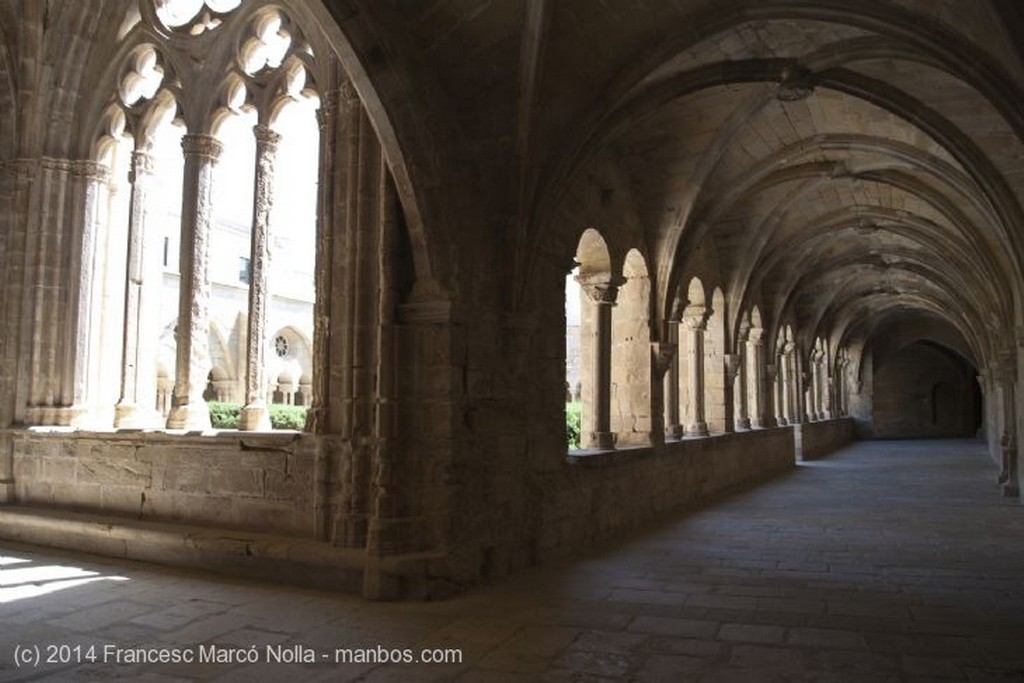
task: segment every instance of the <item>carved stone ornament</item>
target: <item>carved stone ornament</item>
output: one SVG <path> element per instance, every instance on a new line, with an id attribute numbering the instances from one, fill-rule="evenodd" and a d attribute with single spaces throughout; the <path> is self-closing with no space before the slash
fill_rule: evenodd
<path id="1" fill-rule="evenodd" d="M 626 281 L 622 278 L 616 278 L 602 273 L 594 275 L 578 275 L 576 279 L 582 289 L 595 303 L 613 305 L 616 301 L 619 286 Z"/>
<path id="2" fill-rule="evenodd" d="M 793 102 L 805 99 L 813 93 L 814 87 L 814 76 L 807 68 L 797 64 L 792 64 L 785 67 L 782 71 L 776 94 L 777 99 L 784 102 Z"/>
<path id="3" fill-rule="evenodd" d="M 705 329 L 710 310 L 704 306 L 689 305 L 685 310 L 683 314 L 682 321 L 685 326 L 692 330 L 700 330 Z"/>
<path id="4" fill-rule="evenodd" d="M 677 344 L 661 342 L 655 342 L 651 344 L 655 367 L 655 371 L 658 376 L 663 376 L 670 366 L 673 359 L 677 351 Z"/>
<path id="5" fill-rule="evenodd" d="M 186 155 L 196 155 L 204 158 L 210 161 L 216 162 L 219 158 L 222 152 L 223 148 L 222 144 L 215 138 L 209 135 L 195 134 L 189 134 L 182 137 L 182 147 Z"/>
<path id="6" fill-rule="evenodd" d="M 731 385 L 735 380 L 740 368 L 741 358 L 740 354 L 727 354 L 723 355 L 726 374 L 727 383 Z"/>

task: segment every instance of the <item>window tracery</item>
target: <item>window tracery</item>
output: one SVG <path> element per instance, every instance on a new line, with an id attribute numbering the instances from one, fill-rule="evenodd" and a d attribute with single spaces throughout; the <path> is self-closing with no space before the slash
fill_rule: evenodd
<path id="1" fill-rule="evenodd" d="M 169 29 L 186 33 L 193 36 L 199 36 L 218 27 L 223 23 L 226 16 L 243 4 L 241 0 L 154 0 L 154 8 L 158 19 Z"/>

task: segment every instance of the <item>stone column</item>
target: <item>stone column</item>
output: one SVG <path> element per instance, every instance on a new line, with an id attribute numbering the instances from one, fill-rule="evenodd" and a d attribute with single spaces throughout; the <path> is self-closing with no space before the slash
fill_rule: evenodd
<path id="1" fill-rule="evenodd" d="M 748 378 L 748 391 L 750 402 L 749 408 L 750 414 L 750 427 L 755 429 L 766 427 L 764 408 L 764 367 L 762 361 L 762 343 L 763 329 L 754 328 L 749 331 L 746 348 L 747 352 Z"/>
<path id="2" fill-rule="evenodd" d="M 595 340 L 591 362 L 592 390 L 593 394 L 594 429 L 588 436 L 588 441 L 585 447 L 595 449 L 610 449 L 614 447 L 614 435 L 610 429 L 611 338 L 612 310 L 616 300 L 619 282 L 611 280 L 608 275 L 600 275 L 597 277 L 578 277 L 581 287 L 595 305 Z"/>
<path id="3" fill-rule="evenodd" d="M 329 397 L 328 371 L 330 356 L 329 350 L 332 279 L 331 264 L 334 246 L 334 158 L 338 92 L 333 90 L 323 94 L 319 108 L 316 113 L 319 130 L 316 245 L 315 292 L 313 331 L 313 373 L 310 404 L 307 420 L 307 427 L 312 433 L 322 434 L 328 431 L 328 419 L 327 404 Z M 325 502 L 318 515 L 321 526 L 326 529 L 326 517 L 330 515 Z M 326 456 L 320 452 L 318 461 L 324 466 L 323 481 L 327 482 Z M 326 499 L 327 491 L 321 491 L 321 497 Z M 324 537 L 325 532 L 318 537 Z"/>
<path id="4" fill-rule="evenodd" d="M 776 424 L 778 426 L 786 426 L 788 423 L 785 412 L 786 377 L 784 352 L 780 349 L 776 358 L 776 370 L 774 384 L 774 393 Z"/>
<path id="5" fill-rule="evenodd" d="M 651 344 L 652 402 L 652 420 L 650 442 L 655 445 L 665 443 L 665 427 L 663 415 L 667 412 L 665 408 L 665 398 L 663 391 L 668 388 L 666 382 L 666 376 L 673 361 L 677 354 L 677 348 L 675 344 L 654 342 Z"/>
<path id="6" fill-rule="evenodd" d="M 319 436 L 316 442 L 315 481 L 314 492 L 315 537 L 321 540 L 331 540 L 331 527 L 334 514 L 332 482 L 336 472 L 326 433 L 330 431 L 327 406 L 329 400 L 330 332 L 333 275 L 331 268 L 334 246 L 334 202 L 335 178 L 334 174 L 338 89 L 330 89 L 321 96 L 320 106 L 316 113 L 319 130 L 316 232 L 316 265 L 314 275 L 315 296 L 313 322 L 313 372 L 309 410 L 307 414 L 306 429 Z M 336 60 L 332 56 L 330 74 L 332 84 L 336 85 L 339 75 Z"/>
<path id="7" fill-rule="evenodd" d="M 729 404 L 733 407 L 733 412 L 728 421 L 728 426 L 727 433 L 735 432 L 738 428 L 740 417 L 735 411 L 738 397 L 735 389 L 737 378 L 741 371 L 743 360 L 739 354 L 725 354 L 724 359 L 725 380 L 726 384 L 730 391 L 727 400 Z M 739 398 L 742 402 L 742 396 L 745 392 L 742 390 L 743 384 L 740 382 L 741 390 L 738 392 Z"/>
<path id="8" fill-rule="evenodd" d="M 123 340 L 120 399 L 115 408 L 114 428 L 139 428 L 159 426 L 159 416 L 155 410 L 156 382 L 156 346 L 155 329 L 152 322 L 159 308 L 160 269 L 154 267 L 153 259 L 152 236 L 147 235 L 148 212 L 150 200 L 148 195 L 153 182 L 154 160 L 148 152 L 137 149 L 132 153 L 129 181 L 131 185 L 128 221 Z"/>
<path id="9" fill-rule="evenodd" d="M 794 388 L 792 363 L 794 346 L 791 342 L 787 342 L 783 347 L 782 353 L 779 364 L 780 378 L 780 382 L 782 386 L 781 413 L 785 424 L 793 424 L 797 422 L 793 405 Z"/>
<path id="10" fill-rule="evenodd" d="M 818 421 L 822 419 L 822 393 L 821 352 L 815 350 L 812 354 L 812 361 L 811 365 L 812 373 L 811 379 L 812 383 L 812 395 L 811 420 Z"/>
<path id="11" fill-rule="evenodd" d="M 836 418 L 842 416 L 842 393 L 843 389 L 842 382 L 842 359 L 837 355 L 834 362 L 833 370 L 830 376 L 831 378 L 830 386 L 831 394 L 831 417 Z"/>
<path id="12" fill-rule="evenodd" d="M 742 330 L 738 344 L 739 346 L 736 356 L 738 383 L 738 412 L 736 423 L 737 429 L 748 430 L 751 426 L 748 407 L 748 396 L 749 392 L 747 338 L 748 330 Z"/>
<path id="13" fill-rule="evenodd" d="M 1017 466 L 1017 441 L 1016 426 L 1017 416 L 1015 396 L 1016 370 L 1016 360 L 1011 350 L 1000 354 L 998 365 L 998 380 L 1002 396 L 1002 428 L 1000 441 L 1002 465 L 1000 479 L 1003 495 L 1007 497 L 1019 497 L 1020 493 Z"/>
<path id="14" fill-rule="evenodd" d="M 210 367 L 208 344 L 209 327 L 208 312 L 210 293 L 208 266 L 214 168 L 222 150 L 221 144 L 211 135 L 190 134 L 183 137 L 184 171 L 181 235 L 179 307 L 176 338 L 177 347 L 175 381 L 170 412 L 167 419 L 167 427 L 171 429 L 201 430 L 210 428 L 209 410 L 203 396 Z"/>
<path id="15" fill-rule="evenodd" d="M 242 410 L 239 419 L 239 430 L 270 430 L 271 426 L 266 399 L 266 328 L 268 313 L 269 290 L 267 273 L 270 263 L 269 239 L 271 226 L 274 186 L 274 160 L 280 136 L 265 125 L 259 124 L 254 127 L 256 151 L 250 257 L 249 310 L 246 343 L 246 404 Z"/>
<path id="16" fill-rule="evenodd" d="M 89 367 L 94 362 L 93 319 L 96 314 L 95 306 L 96 292 L 102 289 L 100 271 L 97 265 L 97 233 L 104 205 L 108 200 L 109 169 L 104 165 L 90 161 L 79 161 L 73 166 L 72 171 L 82 184 L 79 237 L 80 248 L 72 255 L 72 271 L 75 278 L 74 296 L 70 298 L 69 316 L 74 320 L 74 337 L 65 349 L 65 386 L 64 393 L 68 406 L 68 418 L 64 423 L 74 426 L 81 426 L 89 420 L 89 410 L 95 408 L 94 389 L 90 386 Z"/>
<path id="17" fill-rule="evenodd" d="M 830 372 L 828 352 L 823 352 L 821 362 L 821 381 L 822 395 L 821 420 L 827 420 L 833 418 L 833 410 L 834 400 L 833 393 L 834 389 L 832 372 Z"/>
<path id="18" fill-rule="evenodd" d="M 667 400 L 665 423 L 665 436 L 677 439 L 682 436 L 683 429 L 680 418 L 679 371 L 679 365 L 681 361 L 679 351 L 679 338 L 680 312 L 677 306 L 671 316 L 666 322 L 668 343 L 674 346 L 675 350 L 672 354 L 664 381 Z"/>
<path id="19" fill-rule="evenodd" d="M 687 335 L 688 369 L 687 377 L 691 414 L 687 416 L 685 436 L 708 436 L 708 428 L 705 419 L 704 370 L 704 350 L 703 337 L 706 325 L 707 309 L 702 306 L 688 306 L 683 315 L 684 330 Z"/>

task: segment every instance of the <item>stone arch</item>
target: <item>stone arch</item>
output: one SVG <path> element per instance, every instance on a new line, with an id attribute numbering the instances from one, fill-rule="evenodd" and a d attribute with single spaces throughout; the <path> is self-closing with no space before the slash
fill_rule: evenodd
<path id="1" fill-rule="evenodd" d="M 308 389 L 303 390 L 304 378 L 311 380 L 306 385 L 310 385 L 314 376 L 312 345 L 308 336 L 301 330 L 296 327 L 289 325 L 280 328 L 273 334 L 268 337 L 269 345 L 266 377 L 270 380 L 269 394 L 272 403 L 282 403 L 295 404 L 295 397 L 297 393 L 305 399 L 308 395 Z"/>
<path id="2" fill-rule="evenodd" d="M 208 337 L 209 363 L 212 373 L 215 369 L 214 378 L 218 383 L 215 392 L 218 401 L 240 402 L 241 398 L 237 385 L 239 378 L 238 368 L 240 359 L 231 350 L 227 339 L 219 324 L 215 321 L 210 322 Z"/>
<path id="3" fill-rule="evenodd" d="M 233 399 L 234 381 L 227 370 L 215 363 L 211 368 L 207 375 L 207 384 L 202 396 L 206 401 L 227 402 L 238 402 Z"/>
<path id="4" fill-rule="evenodd" d="M 650 445 L 652 441 L 651 327 L 649 318 L 651 307 L 651 284 L 646 261 L 637 249 L 631 249 L 625 256 L 622 274 L 623 283 L 619 288 L 615 306 L 612 312 L 612 345 L 610 397 L 611 405 L 611 431 L 616 432 L 616 443 L 620 445 Z"/>
<path id="5" fill-rule="evenodd" d="M 611 308 L 614 304 L 620 278 L 613 278 L 611 270 L 611 255 L 604 237 L 595 228 L 588 228 L 580 235 L 575 256 L 577 267 L 576 280 L 579 284 L 580 310 L 581 403 L 580 422 L 581 445 L 587 448 L 610 448 L 615 444 L 611 429 L 610 406 L 612 323 Z"/>
<path id="6" fill-rule="evenodd" d="M 416 279 L 411 297 L 420 301 L 447 297 L 448 266 L 441 253 L 449 245 L 441 216 L 428 216 L 426 207 L 431 206 L 428 187 L 433 184 L 420 181 L 421 176 L 434 177 L 443 172 L 438 167 L 442 162 L 434 152 L 434 133 L 423 125 L 423 109 L 414 105 L 407 93 L 414 90 L 412 68 L 396 59 L 387 61 L 385 66 L 380 66 L 380 58 L 371 60 L 368 56 L 380 53 L 379 41 L 374 30 L 358 12 L 336 19 L 322 3 L 299 3 L 288 1 L 280 3 L 289 9 L 290 16 L 307 28 L 306 35 L 323 54 L 333 53 L 358 96 L 380 143 L 390 171 L 404 219 L 404 226 L 411 244 L 411 253 Z M 320 60 L 321 72 L 316 74 L 318 84 L 328 82 L 331 66 Z M 314 24 L 319 31 L 309 30 Z"/>

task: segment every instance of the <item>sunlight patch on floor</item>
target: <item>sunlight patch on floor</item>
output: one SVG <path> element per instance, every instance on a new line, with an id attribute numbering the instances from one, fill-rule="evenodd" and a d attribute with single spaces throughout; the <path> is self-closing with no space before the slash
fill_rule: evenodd
<path id="1" fill-rule="evenodd" d="M 127 577 L 112 575 L 106 576 L 98 572 L 67 565 L 38 565 L 27 559 L 8 555 L 0 555 L 0 604 L 31 598 L 99 581 L 127 581 Z"/>

